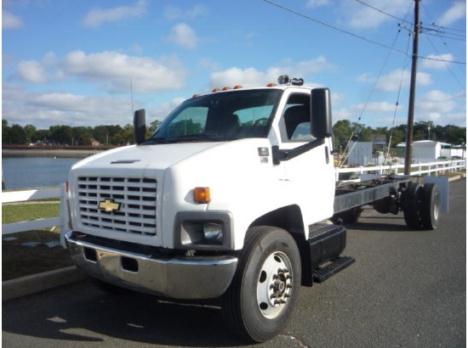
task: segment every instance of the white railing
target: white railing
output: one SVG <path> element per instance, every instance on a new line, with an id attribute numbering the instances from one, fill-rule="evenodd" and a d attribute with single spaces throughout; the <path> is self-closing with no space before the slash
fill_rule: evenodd
<path id="1" fill-rule="evenodd" d="M 49 218 L 42 218 L 33 220 L 16 222 L 2 225 L 2 234 L 5 235 L 33 230 L 36 229 L 42 229 L 60 225 L 62 225 L 66 216 L 63 203 L 64 193 L 64 186 L 58 186 L 60 187 L 31 189 L 16 191 L 6 191 L 2 192 L 2 203 L 15 203 L 36 200 L 54 198 L 60 198 L 60 216 Z"/>
<path id="2" fill-rule="evenodd" d="M 452 160 L 422 163 L 415 163 L 411 164 L 411 175 L 417 175 L 437 173 L 459 169 L 466 169 L 466 159 L 461 160 Z M 342 168 L 337 168 L 336 173 L 336 179 L 340 181 L 339 175 L 353 173 L 361 175 L 372 173 L 378 175 L 388 174 L 393 173 L 397 175 L 404 175 L 403 168 L 404 170 L 404 164 L 395 164 L 391 165 L 387 165 L 364 167 Z"/>

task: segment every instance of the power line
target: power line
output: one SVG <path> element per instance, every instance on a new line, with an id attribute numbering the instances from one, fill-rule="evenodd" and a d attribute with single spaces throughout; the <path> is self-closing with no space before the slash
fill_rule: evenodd
<path id="1" fill-rule="evenodd" d="M 375 80 L 371 90 L 370 90 L 363 107 L 360 112 L 358 117 L 358 121 L 361 121 L 363 115 L 366 110 L 371 99 L 376 89 L 385 68 L 393 51 L 394 50 L 390 49 L 387 54 L 379 71 L 376 80 Z M 350 149 L 351 141 L 353 140 L 355 133 L 354 128 L 347 142 L 344 151 L 345 155 L 338 166 L 342 166 L 345 163 L 349 156 L 351 152 L 351 147 Z M 394 47 L 401 32 L 401 29 L 399 29 L 396 34 L 391 45 L 391 48 L 395 48 Z"/>
<path id="2" fill-rule="evenodd" d="M 384 48 L 392 50 L 401 54 L 407 55 L 409 54 L 400 49 L 394 48 L 388 45 L 374 40 L 358 34 L 352 32 L 342 28 L 340 28 L 328 23 L 301 13 L 295 10 L 282 5 L 271 0 L 263 0 L 264 2 L 290 13 L 308 20 L 319 24 L 334 30 L 341 33 L 346 34 L 353 37 L 374 45 Z M 448 61 L 438 58 L 422 56 L 418 56 L 418 58 L 422 59 L 438 61 L 444 62 L 450 62 L 456 64 L 461 64 L 465 66 L 466 62 L 460 61 Z"/>
<path id="3" fill-rule="evenodd" d="M 372 44 L 388 49 L 392 49 L 390 46 L 363 36 L 341 28 L 335 26 L 318 19 L 309 16 L 301 13 L 293 9 L 289 8 L 277 3 L 270 0 L 262 0 L 271 5 L 291 13 L 295 15 L 317 23 L 334 30 L 351 36 Z"/>
<path id="4" fill-rule="evenodd" d="M 400 75 L 400 79 L 395 106 L 393 117 L 392 126 L 390 129 L 390 133 L 388 143 L 387 152 L 384 158 L 385 162 L 389 156 L 391 144 L 393 136 L 393 132 L 395 127 L 397 114 L 398 113 L 399 103 L 404 77 L 404 73 L 406 70 L 407 66 L 409 62 L 409 58 L 405 57 L 403 61 L 403 68 Z M 411 35 L 409 35 L 408 38 L 406 50 L 408 53 L 409 49 L 410 39 Z"/>
<path id="5" fill-rule="evenodd" d="M 435 34 L 452 36 L 452 37 L 464 39 L 466 38 L 466 34 L 462 33 L 445 31 L 441 29 L 432 27 L 433 26 L 426 26 L 421 24 L 420 27 L 422 30 L 435 33 Z"/>
<path id="6" fill-rule="evenodd" d="M 364 1 L 360 0 L 354 0 L 357 2 L 364 6 L 365 6 L 374 10 L 378 12 L 394 19 L 395 19 L 400 22 L 404 22 L 412 25 L 412 22 L 408 21 L 407 20 L 400 17 L 398 17 L 385 11 L 370 4 Z"/>
<path id="7" fill-rule="evenodd" d="M 443 66 L 450 72 L 452 76 L 459 84 L 462 88 L 464 88 L 463 84 L 461 82 L 453 71 L 450 67 L 449 64 Z M 441 54 L 441 53 L 438 49 L 434 44 L 430 38 L 426 35 L 424 35 L 424 36 L 436 52 L 436 53 Z"/>
<path id="8" fill-rule="evenodd" d="M 447 31 L 451 31 L 463 34 L 464 35 L 466 35 L 466 31 L 464 30 L 453 28 L 451 28 L 443 26 L 437 25 L 434 21 L 431 25 L 437 28 Z"/>
<path id="9" fill-rule="evenodd" d="M 453 28 L 445 26 L 438 25 L 435 21 L 432 21 L 431 25 L 440 29 L 444 29 L 450 31 L 460 32 L 461 33 L 466 34 L 466 30 L 463 29 Z M 435 18 L 426 7 L 422 1 L 421 3 L 422 7 L 428 16 L 434 19 Z"/>
<path id="10" fill-rule="evenodd" d="M 367 98 L 363 108 L 360 113 L 358 120 L 360 121 L 363 115 L 367 108 L 369 102 L 372 97 L 372 96 L 376 89 L 381 77 L 384 70 L 387 64 L 389 59 L 392 52 L 392 50 L 389 50 L 389 51 L 379 72 L 377 78 L 374 82 L 374 84 Z M 394 47 L 401 31 L 399 29 L 392 43 L 391 47 Z"/>
<path id="11" fill-rule="evenodd" d="M 446 67 L 452 75 L 457 82 L 464 88 L 463 84 L 459 80 L 454 72 L 448 64 Z M 432 41 L 429 37 L 425 36 L 427 38 L 426 39 L 438 54 L 442 54 L 440 52 Z M 422 5 L 423 10 L 426 14 L 429 19 L 429 17 L 433 18 L 424 4 L 425 3 L 421 3 Z M 448 50 L 452 51 L 449 47 L 447 43 L 443 38 L 439 37 L 438 37 L 442 43 Z M 460 65 L 456 65 L 456 68 L 460 70 L 457 70 L 463 75 L 465 75 L 465 71 L 461 69 Z"/>
<path id="12" fill-rule="evenodd" d="M 450 35 L 445 34 L 436 32 L 434 32 L 422 31 L 426 34 L 431 36 L 438 37 L 443 39 L 447 39 L 463 42 L 467 43 L 466 42 L 466 38 Z"/>

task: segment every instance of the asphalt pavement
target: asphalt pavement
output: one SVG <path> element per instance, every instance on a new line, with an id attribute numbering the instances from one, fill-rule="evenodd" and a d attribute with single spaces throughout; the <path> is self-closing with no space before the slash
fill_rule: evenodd
<path id="1" fill-rule="evenodd" d="M 297 308 L 286 331 L 271 341 L 259 346 L 276 347 L 465 347 L 466 336 L 466 181 L 451 182 L 450 213 L 441 216 L 439 229 L 435 231 L 408 231 L 401 216 L 381 215 L 369 210 L 365 211 L 358 224 L 348 227 L 348 245 L 344 254 L 356 258 L 355 264 L 323 283 L 309 288 L 302 288 Z M 219 308 L 159 302 L 151 297 L 143 295 L 109 296 L 86 281 L 43 293 L 3 303 L 3 347 L 131 347 L 194 346 L 224 347 L 241 346 L 242 342 L 232 336 L 223 325 Z"/>

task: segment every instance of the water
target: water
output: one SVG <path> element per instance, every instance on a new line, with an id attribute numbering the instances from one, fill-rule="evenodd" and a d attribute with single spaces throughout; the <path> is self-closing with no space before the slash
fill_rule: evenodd
<path id="1" fill-rule="evenodd" d="M 61 158 L 39 157 L 15 157 L 11 158 L 2 158 L 3 174 L 3 180 L 7 190 L 26 188 L 31 188 L 51 186 L 56 186 L 63 183 L 67 180 L 69 170 L 73 164 L 81 159 L 75 158 Z"/>

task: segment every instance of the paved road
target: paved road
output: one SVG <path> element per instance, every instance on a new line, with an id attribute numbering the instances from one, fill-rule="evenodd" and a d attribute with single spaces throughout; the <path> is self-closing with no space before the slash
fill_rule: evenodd
<path id="1" fill-rule="evenodd" d="M 285 333 L 264 345 L 269 347 L 302 346 L 332 347 L 465 347 L 465 299 L 466 193 L 464 180 L 451 184 L 451 212 L 441 218 L 441 228 L 436 231 L 407 231 L 401 217 L 382 215 L 367 212 L 357 225 L 350 227 L 346 254 L 356 257 L 356 264 L 321 285 L 302 289 L 299 305 Z M 86 282 L 5 303 L 3 307 L 3 347 L 94 347 L 221 346 L 238 346 L 242 343 L 232 337 L 222 324 L 220 312 L 217 308 L 199 307 L 158 302 L 147 296 L 109 297 Z"/>

